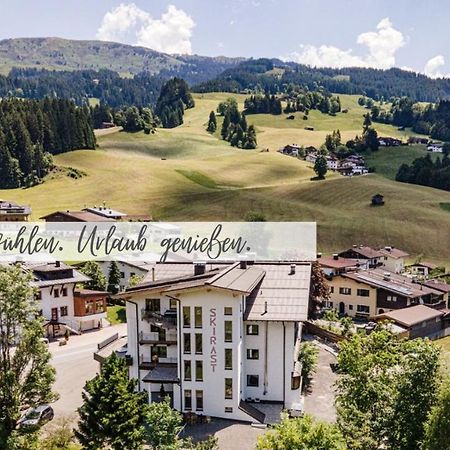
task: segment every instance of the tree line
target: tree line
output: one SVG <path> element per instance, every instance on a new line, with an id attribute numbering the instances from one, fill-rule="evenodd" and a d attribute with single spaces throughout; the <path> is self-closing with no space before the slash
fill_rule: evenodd
<path id="1" fill-rule="evenodd" d="M 441 160 L 438 156 L 434 162 L 431 158 L 429 154 L 423 157 L 415 159 L 411 165 L 405 164 L 401 165 L 396 175 L 396 181 L 433 187 L 439 189 L 450 191 L 450 159 L 448 155 L 448 146 L 446 152 Z"/>
<path id="2" fill-rule="evenodd" d="M 52 167 L 52 155 L 78 149 L 95 149 L 96 141 L 90 121 L 90 113 L 87 107 L 77 107 L 72 101 L 60 99 L 22 100 L 9 98 L 0 101 L 0 187 L 5 188 L 33 185 L 43 178 Z"/>
<path id="3" fill-rule="evenodd" d="M 391 105 L 388 110 L 379 105 L 373 103 L 370 98 L 360 102 L 370 108 L 372 120 L 383 123 L 392 124 L 401 127 L 411 127 L 415 132 L 428 135 L 434 139 L 445 141 L 450 141 L 450 100 L 442 100 L 435 104 L 429 104 L 425 105 L 415 102 L 409 97 L 395 98 L 391 100 Z"/>
<path id="4" fill-rule="evenodd" d="M 376 99 L 407 96 L 417 102 L 421 101 L 434 102 L 446 98 L 450 95 L 450 79 L 432 79 L 423 75 L 395 68 L 387 70 L 364 68 L 345 68 L 341 69 L 323 68 L 315 68 L 291 62 L 285 62 L 275 59 L 255 59 L 247 60 L 234 67 L 225 70 L 217 77 L 194 86 L 193 91 L 198 92 L 226 92 L 239 93 L 243 91 L 266 92 L 273 94 L 288 92 L 290 86 L 302 86 L 314 91 L 320 86 L 331 92 L 342 94 L 364 95 Z M 276 73 L 272 72 L 274 68 L 281 69 Z"/>

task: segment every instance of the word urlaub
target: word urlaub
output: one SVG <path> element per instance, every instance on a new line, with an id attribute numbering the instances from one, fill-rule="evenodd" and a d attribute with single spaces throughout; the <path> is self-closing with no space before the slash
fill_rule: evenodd
<path id="1" fill-rule="evenodd" d="M 145 250 L 147 244 L 147 240 L 144 236 L 147 229 L 147 225 L 143 225 L 140 229 L 136 239 L 131 239 L 125 236 L 116 237 L 115 235 L 118 228 L 114 225 L 107 230 L 106 236 L 102 237 L 106 230 L 101 229 L 100 233 L 96 224 L 92 229 L 88 231 L 88 226 L 84 226 L 81 231 L 78 241 L 78 252 L 82 253 L 87 249 L 92 256 L 109 255 L 113 252 L 136 251 L 138 250 L 142 252 Z"/>

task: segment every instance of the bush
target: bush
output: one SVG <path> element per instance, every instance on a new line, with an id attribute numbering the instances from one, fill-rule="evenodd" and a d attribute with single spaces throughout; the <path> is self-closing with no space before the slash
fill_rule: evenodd
<path id="1" fill-rule="evenodd" d="M 305 385 L 309 385 L 312 374 L 316 371 L 319 350 L 316 345 L 310 342 L 305 342 L 301 344 L 299 353 L 298 360 L 302 365 L 301 372 L 302 377 L 305 382 Z"/>

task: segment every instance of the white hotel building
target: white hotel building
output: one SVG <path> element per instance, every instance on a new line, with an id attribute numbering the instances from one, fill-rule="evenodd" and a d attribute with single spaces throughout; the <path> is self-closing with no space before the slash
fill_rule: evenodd
<path id="1" fill-rule="evenodd" d="M 128 356 L 130 376 L 139 379 L 138 389 L 148 391 L 149 402 L 158 401 L 163 395 L 170 395 L 176 409 L 183 412 L 253 422 L 269 423 L 283 409 L 297 411 L 301 409 L 301 383 L 300 368 L 297 359 L 303 321 L 307 319 L 310 294 L 311 264 L 303 262 L 243 262 L 233 264 L 175 263 L 156 264 L 151 279 L 117 296 L 126 299 L 128 331 Z"/>

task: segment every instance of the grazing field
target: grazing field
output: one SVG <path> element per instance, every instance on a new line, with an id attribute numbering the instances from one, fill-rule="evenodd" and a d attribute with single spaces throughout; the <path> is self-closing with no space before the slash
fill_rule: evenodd
<path id="1" fill-rule="evenodd" d="M 382 175 L 390 179 L 394 180 L 401 164 L 405 163 L 410 164 L 416 159 L 425 156 L 429 153 L 433 160 L 439 157 L 439 154 L 427 152 L 425 145 L 410 145 L 412 146 L 388 147 L 381 147 L 377 152 L 367 153 L 364 155 L 367 166 L 375 168 L 377 173 Z"/>
<path id="2" fill-rule="evenodd" d="M 314 174 L 308 163 L 279 154 L 274 150 L 287 143 L 310 144 L 302 140 L 305 130 L 293 128 L 271 127 L 260 125 L 265 117 L 249 116 L 248 122 L 257 124 L 259 148 L 255 150 L 242 150 L 234 148 L 204 131 L 208 115 L 227 94 L 196 95 L 196 108 L 186 111 L 185 124 L 173 130 L 158 130 L 155 135 L 116 133 L 98 137 L 99 149 L 95 151 L 77 151 L 59 155 L 54 159 L 59 166 L 75 168 L 85 175 L 77 179 L 70 178 L 65 170 L 54 173 L 42 184 L 32 188 L 0 191 L 0 197 L 31 205 L 33 209 L 33 220 L 55 210 L 78 209 L 106 201 L 110 206 L 132 214 L 147 213 L 160 220 L 243 220 L 249 210 L 263 213 L 268 221 L 293 221 L 310 220 L 318 222 L 320 251 L 334 251 L 355 243 L 365 243 L 375 245 L 394 245 L 439 262 L 450 260 L 447 244 L 450 240 L 450 214 L 442 205 L 450 205 L 450 193 L 430 188 L 398 183 L 388 178 L 386 170 L 368 176 L 345 178 L 338 175 L 329 175 L 325 181 L 309 181 Z M 378 192 L 385 196 L 386 204 L 382 207 L 370 207 L 371 196 Z M 389 156 L 382 150 L 373 157 L 381 160 Z M 260 151 L 269 146 L 270 152 Z M 400 156 L 393 165 L 398 166 Z"/>

